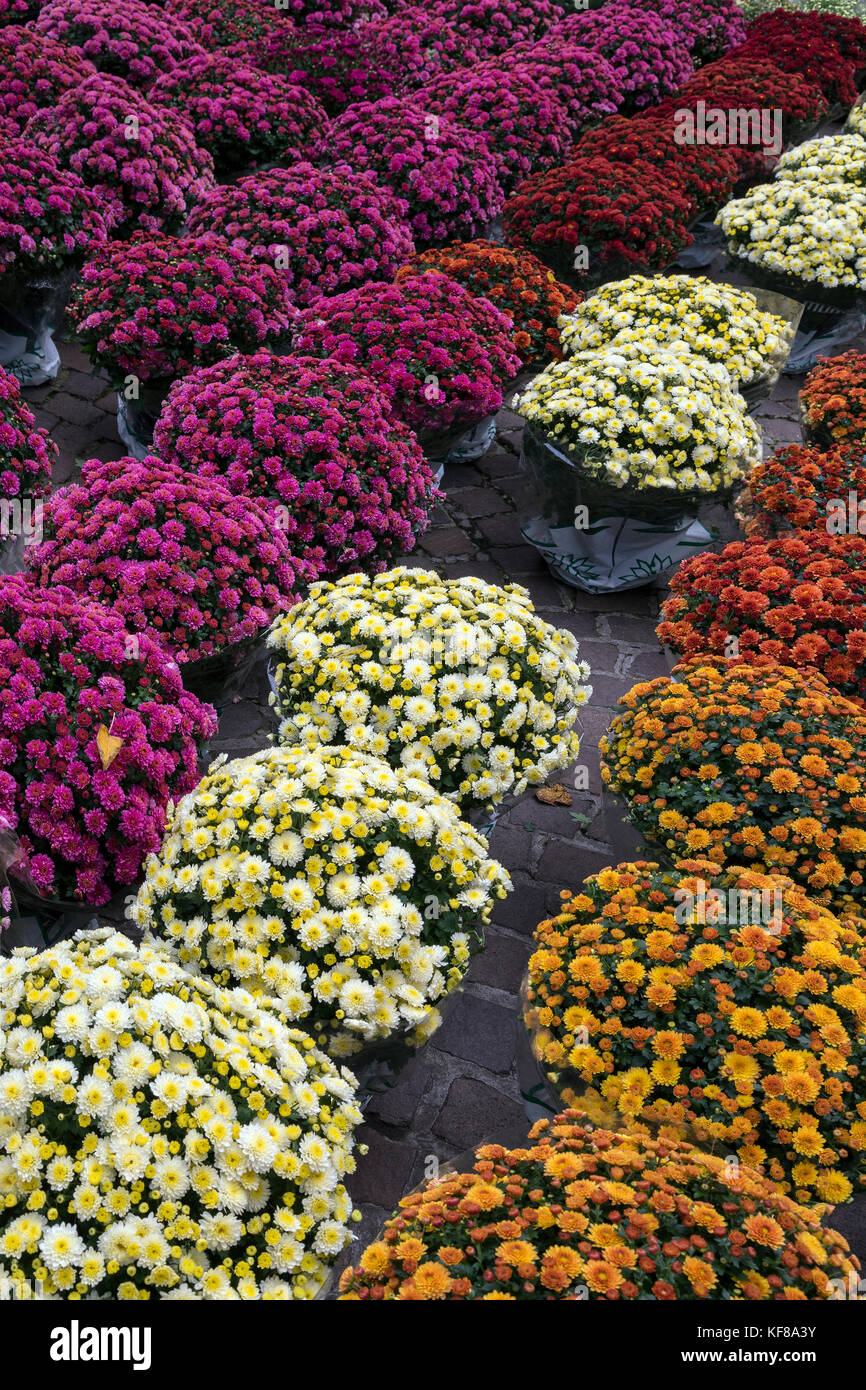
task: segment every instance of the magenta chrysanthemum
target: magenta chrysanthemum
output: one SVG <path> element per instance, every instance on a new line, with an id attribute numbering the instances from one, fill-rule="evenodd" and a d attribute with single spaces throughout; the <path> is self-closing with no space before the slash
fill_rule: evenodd
<path id="1" fill-rule="evenodd" d="M 4 699 L 0 703 L 0 816 L 17 834 L 25 851 L 15 869 L 26 871 L 42 895 L 104 904 L 120 886 L 134 882 L 146 856 L 160 846 L 167 803 L 196 785 L 199 752 L 218 727 L 213 709 L 183 690 L 179 668 L 160 644 L 143 632 L 132 639 L 115 613 L 59 587 L 41 590 L 20 574 L 0 577 L 0 668 L 4 673 Z M 121 743 L 108 767 L 98 742 L 100 727 Z"/>
<path id="2" fill-rule="evenodd" d="M 179 113 L 156 107 L 121 79 L 98 73 L 64 94 L 52 108 L 39 111 L 28 124 L 25 136 L 76 173 L 97 193 L 107 223 L 115 232 L 130 229 L 179 231 L 191 207 L 215 186 L 211 156 L 197 147 L 190 127 Z"/>
<path id="3" fill-rule="evenodd" d="M 146 87 L 161 73 L 177 68 L 201 50 L 192 32 L 176 17 L 168 24 L 158 5 L 149 4 L 142 0 L 47 0 L 35 22 L 36 31 L 80 50 L 100 71 L 124 78 L 135 86 Z"/>
<path id="4" fill-rule="evenodd" d="M 331 362 L 261 353 L 250 358 L 237 357 L 195 372 L 173 385 L 154 434 L 154 451 L 203 477 L 224 476 L 233 492 L 268 498 L 294 552 L 303 555 L 318 575 L 360 568 L 377 573 L 414 544 L 414 536 L 426 527 L 429 507 L 438 496 L 429 468 L 412 433 L 394 419 L 376 385 L 363 374 Z"/>
<path id="5" fill-rule="evenodd" d="M 320 141 L 320 158 L 343 161 L 354 169 L 371 171 L 379 182 L 392 188 L 406 203 L 413 236 L 417 244 L 431 244 L 483 232 L 502 209 L 504 199 L 495 164 L 482 135 L 461 128 L 445 117 L 437 117 L 412 100 L 389 97 L 348 108 L 332 125 Z"/>
<path id="6" fill-rule="evenodd" d="M 181 663 L 203 658 L 263 630 L 278 610 L 291 606 L 307 566 L 291 557 L 285 533 L 275 526 L 266 504 L 250 497 L 235 497 L 220 479 L 199 477 L 177 465 L 150 456 L 141 462 L 129 457 L 107 463 L 92 459 L 82 465 L 80 480 L 54 494 L 44 509 L 45 542 L 27 559 L 35 583 L 49 587 L 61 585 L 114 609 L 130 632 L 150 631 Z"/>
<path id="7" fill-rule="evenodd" d="M 52 467 L 58 456 L 57 446 L 51 439 L 46 429 L 37 427 L 34 415 L 23 399 L 17 379 L 0 367 L 0 499 L 12 499 L 24 497 L 37 498 L 45 495 L 50 489 Z"/>
<path id="8" fill-rule="evenodd" d="M 338 292 L 377 277 L 388 278 L 415 249 L 407 223 L 407 204 L 368 173 L 356 172 L 342 163 L 326 170 L 302 162 L 289 169 L 275 169 L 242 177 L 233 185 L 217 188 L 199 203 L 190 217 L 190 232 L 211 231 L 282 271 L 294 301 L 304 305 L 319 295 Z"/>
<path id="9" fill-rule="evenodd" d="M 443 432 L 457 425 L 475 423 L 501 406 L 504 384 L 520 370 L 521 362 L 512 345 L 512 319 L 446 276 L 433 272 L 402 278 L 399 284 L 372 283 L 330 299 L 322 298 L 298 316 L 294 351 L 340 362 L 374 379 L 392 403 L 395 413 L 415 430 Z"/>

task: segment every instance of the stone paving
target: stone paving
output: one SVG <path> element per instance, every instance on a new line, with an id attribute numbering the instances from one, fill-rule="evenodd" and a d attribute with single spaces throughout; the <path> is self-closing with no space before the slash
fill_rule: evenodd
<path id="1" fill-rule="evenodd" d="M 601 790 L 597 747 L 619 697 L 637 681 L 665 673 L 669 665 L 653 633 L 664 589 L 650 588 L 594 598 L 553 581 L 544 563 L 522 538 L 519 503 L 524 484 L 518 467 L 522 420 L 505 408 L 498 415 L 496 440 L 489 453 L 475 464 L 447 467 L 442 485 L 448 498 L 436 508 L 431 527 L 407 562 L 453 576 L 476 575 L 493 582 L 517 581 L 527 587 L 542 618 L 573 632 L 591 669 L 592 699 L 583 711 L 580 762 L 588 771 L 588 787 L 575 791 L 573 769 L 557 778 L 573 789 L 571 807 L 542 805 L 531 792 L 497 822 L 490 848 L 513 875 L 514 893 L 497 908 L 484 952 L 473 961 L 465 988 L 437 1034 L 401 1074 L 396 1085 L 370 1099 L 359 1139 L 368 1147 L 349 1186 L 364 1219 L 357 1231 L 362 1240 L 373 1237 L 400 1197 L 443 1164 L 484 1141 L 522 1142 L 529 1127 L 516 1070 L 518 992 L 536 922 L 558 908 L 560 891 L 605 866 L 636 855 L 641 841 Z M 25 394 L 62 450 L 54 484 L 65 482 L 74 474 L 77 458 L 119 458 L 125 451 L 116 431 L 115 396 L 73 343 L 61 344 L 63 369 L 57 381 Z M 236 756 L 261 748 L 274 727 L 264 663 L 254 673 L 247 692 L 220 710 L 220 729 L 211 751 Z M 769 447 L 800 439 L 796 399 L 802 378 L 782 378 L 772 397 L 757 410 Z M 718 529 L 720 544 L 738 535 L 731 513 L 715 508 L 701 518 Z M 119 922 L 123 909 L 119 900 L 104 915 Z"/>

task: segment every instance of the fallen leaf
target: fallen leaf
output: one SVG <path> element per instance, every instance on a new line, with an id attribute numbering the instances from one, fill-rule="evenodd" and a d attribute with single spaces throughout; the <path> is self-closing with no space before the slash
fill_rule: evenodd
<path id="1" fill-rule="evenodd" d="M 103 769 L 107 770 L 116 758 L 124 743 L 123 739 L 111 734 L 104 724 L 100 724 L 97 734 L 97 745 Z"/>
<path id="2" fill-rule="evenodd" d="M 569 793 L 563 785 L 558 783 L 548 787 L 543 787 L 535 792 L 536 799 L 540 802 L 547 805 L 558 805 L 569 806 L 573 803 Z"/>

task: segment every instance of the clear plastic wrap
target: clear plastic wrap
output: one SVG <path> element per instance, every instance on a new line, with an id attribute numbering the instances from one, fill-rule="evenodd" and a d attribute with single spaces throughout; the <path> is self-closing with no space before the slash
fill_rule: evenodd
<path id="1" fill-rule="evenodd" d="M 141 460 L 151 454 L 154 430 L 171 383 L 167 383 L 158 387 L 142 388 L 137 398 L 129 399 L 119 393 L 117 397 L 117 423 L 118 433 L 132 457 Z"/>
<path id="2" fill-rule="evenodd" d="M 12 276 L 0 276 L 0 365 L 18 380 L 22 388 L 38 386 L 55 379 L 60 372 L 61 360 L 52 335 L 61 325 L 73 278 L 72 272 L 54 278 L 46 276 L 19 282 Z"/>

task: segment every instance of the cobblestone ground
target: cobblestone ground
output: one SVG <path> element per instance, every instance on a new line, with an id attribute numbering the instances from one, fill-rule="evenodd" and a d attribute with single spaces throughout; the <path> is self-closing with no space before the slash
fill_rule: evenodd
<path id="1" fill-rule="evenodd" d="M 447 467 L 442 484 L 447 496 L 408 563 L 452 576 L 475 575 L 496 583 L 515 581 L 527 586 L 541 617 L 574 633 L 591 668 L 592 699 L 583 712 L 580 763 L 588 769 L 588 788 L 572 792 L 571 807 L 542 805 L 531 792 L 499 820 L 492 837 L 491 850 L 511 872 L 515 891 L 496 911 L 484 952 L 473 962 L 464 991 L 434 1038 L 401 1074 L 395 1087 L 370 1099 L 359 1139 L 368 1147 L 349 1186 L 365 1220 L 357 1230 L 362 1241 L 374 1236 L 401 1196 L 441 1165 L 484 1141 L 522 1143 L 529 1126 L 517 1074 L 518 992 L 536 923 L 557 908 L 561 889 L 575 886 L 588 874 L 636 854 L 641 841 L 601 790 L 597 747 L 619 697 L 637 681 L 664 673 L 669 665 L 653 634 L 664 588 L 593 597 L 554 582 L 543 562 L 522 538 L 518 499 L 523 489 L 519 461 L 522 421 L 505 408 L 498 416 L 496 441 L 487 455 L 475 464 Z M 81 457 L 117 458 L 126 452 L 116 432 L 115 397 L 74 344 L 62 346 L 63 369 L 56 383 L 25 393 L 62 450 L 54 484 L 70 479 Z M 220 728 L 211 750 L 237 756 L 261 748 L 274 728 L 264 664 L 254 672 L 246 692 L 220 711 Z M 801 439 L 796 400 L 802 377 L 782 377 L 771 398 L 757 410 L 768 448 Z M 719 545 L 739 534 L 730 513 L 711 508 L 702 519 L 719 530 Z M 835 1222 L 852 1236 L 864 1217 L 850 1212 Z M 103 914 L 119 922 L 124 909 L 119 901 Z M 560 779 L 573 788 L 573 769 Z"/>

